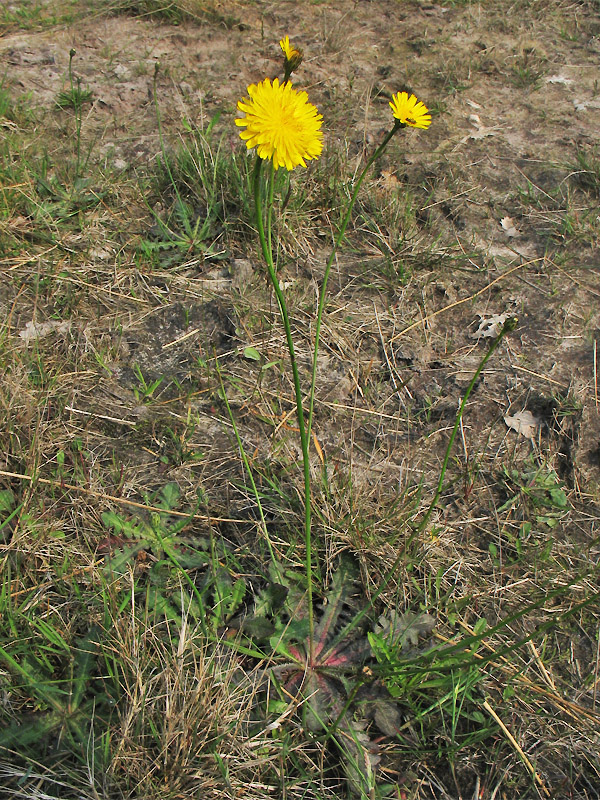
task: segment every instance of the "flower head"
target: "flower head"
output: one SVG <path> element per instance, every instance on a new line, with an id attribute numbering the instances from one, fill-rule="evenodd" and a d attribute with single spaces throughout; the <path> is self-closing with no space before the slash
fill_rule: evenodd
<path id="1" fill-rule="evenodd" d="M 423 129 L 427 129 L 431 123 L 431 116 L 426 106 L 412 94 L 409 96 L 407 92 L 399 92 L 392 96 L 392 100 L 389 104 L 392 109 L 393 116 L 404 125 Z"/>
<path id="2" fill-rule="evenodd" d="M 321 127 L 323 118 L 318 112 L 315 106 L 310 103 L 306 92 L 297 92 L 288 81 L 281 85 L 276 77 L 272 82 L 267 78 L 258 84 L 253 84 L 248 87 L 248 97 L 238 102 L 237 107 L 245 116 L 235 120 L 236 125 L 247 129 L 239 133 L 249 149 L 256 148 L 261 159 L 272 160 L 276 169 L 284 165 L 289 171 L 300 165 L 306 167 L 305 160 L 316 158 L 321 154 L 323 148 Z"/>

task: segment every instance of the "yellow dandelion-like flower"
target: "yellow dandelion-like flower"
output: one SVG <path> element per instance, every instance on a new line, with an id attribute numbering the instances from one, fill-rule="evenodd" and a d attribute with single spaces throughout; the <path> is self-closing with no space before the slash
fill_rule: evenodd
<path id="1" fill-rule="evenodd" d="M 264 160 L 272 160 L 275 168 L 285 167 L 290 171 L 299 165 L 306 167 L 306 160 L 317 158 L 321 154 L 323 147 L 321 127 L 323 119 L 314 105 L 310 103 L 306 92 L 297 92 L 288 81 L 281 85 L 276 77 L 272 82 L 267 78 L 260 83 L 250 85 L 247 90 L 249 97 L 238 102 L 237 107 L 245 116 L 235 120 L 236 125 L 247 129 L 239 133 L 249 149 L 256 148 L 258 155 Z"/>
<path id="2" fill-rule="evenodd" d="M 389 104 L 392 109 L 393 116 L 403 124 L 416 128 L 427 129 L 431 123 L 431 116 L 426 106 L 413 94 L 409 96 L 407 92 L 399 92 L 392 96 L 392 100 Z"/>

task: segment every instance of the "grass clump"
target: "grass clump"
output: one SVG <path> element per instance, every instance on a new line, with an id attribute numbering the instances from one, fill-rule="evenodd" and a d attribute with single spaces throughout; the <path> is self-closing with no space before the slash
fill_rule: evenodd
<path id="1" fill-rule="evenodd" d="M 170 265 L 191 255 L 201 255 L 203 259 L 217 261 L 228 256 L 227 244 L 232 237 L 241 235 L 249 213 L 248 187 L 249 181 L 247 166 L 239 157 L 228 151 L 224 143 L 224 135 L 217 133 L 220 114 L 216 115 L 203 131 L 186 121 L 179 145 L 173 150 L 168 148 L 163 133 L 156 85 L 159 68 L 157 64 L 154 76 L 154 101 L 157 117 L 161 151 L 151 190 L 152 194 L 160 203 L 160 212 L 153 210 L 154 222 L 152 235 L 141 240 L 141 249 L 144 254 L 155 258 L 164 265 Z"/>
<path id="2" fill-rule="evenodd" d="M 113 0 L 110 5 L 110 10 L 114 13 L 122 13 L 156 20 L 165 24 L 179 25 L 187 21 L 198 22 L 208 22 L 224 26 L 229 29 L 237 27 L 244 29 L 240 19 L 236 14 L 225 13 L 216 5 L 199 0 Z"/>
<path id="3" fill-rule="evenodd" d="M 48 29 L 54 26 L 68 24 L 79 18 L 89 10 L 89 2 L 80 3 L 80 0 L 58 0 L 52 3 L 47 3 L 40 0 L 23 0 L 17 3 L 4 3 L 0 9 L 0 34 L 6 34 L 21 30 L 40 30 Z"/>
<path id="4" fill-rule="evenodd" d="M 153 214 L 154 220 L 149 236 L 145 237 L 140 246 L 144 253 L 154 257 L 163 265 L 174 264 L 192 255 L 200 255 L 208 261 L 223 260 L 229 253 L 228 246 L 232 239 L 243 236 L 249 213 L 248 201 L 244 199 L 248 182 L 247 165 L 238 156 L 226 152 L 222 138 L 216 132 L 217 116 L 204 132 L 190 126 L 175 151 L 163 149 L 150 191 L 155 199 L 160 198 L 161 210 Z"/>
<path id="5" fill-rule="evenodd" d="M 202 3 L 185 0 L 143 0 L 132 2 L 128 0 L 119 0 L 112 7 L 114 11 L 130 14 L 137 16 L 152 18 L 166 23 L 178 25 L 186 19 L 193 18 L 202 11 Z"/>
<path id="6" fill-rule="evenodd" d="M 577 150 L 576 155 L 578 170 L 573 176 L 577 184 L 594 196 L 600 197 L 600 159 L 596 148 L 586 148 Z"/>

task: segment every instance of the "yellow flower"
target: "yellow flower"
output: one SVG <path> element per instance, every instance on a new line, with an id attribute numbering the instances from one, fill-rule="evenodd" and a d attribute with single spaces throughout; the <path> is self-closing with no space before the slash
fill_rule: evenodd
<path id="1" fill-rule="evenodd" d="M 423 129 L 427 129 L 431 123 L 431 116 L 426 106 L 412 94 L 409 96 L 407 92 L 399 92 L 392 96 L 392 100 L 389 104 L 392 109 L 393 115 L 398 120 L 404 125 Z"/>
<path id="2" fill-rule="evenodd" d="M 305 160 L 316 158 L 321 154 L 323 148 L 321 127 L 323 118 L 318 112 L 315 106 L 310 103 L 306 92 L 297 92 L 288 81 L 281 85 L 276 77 L 272 82 L 267 78 L 258 84 L 253 84 L 248 87 L 248 97 L 238 102 L 237 107 L 245 116 L 235 120 L 236 125 L 247 129 L 239 133 L 249 149 L 256 148 L 258 155 L 264 160 L 272 160 L 276 169 L 283 166 L 290 170 L 299 165 L 306 167 Z"/>
<path id="3" fill-rule="evenodd" d="M 284 55 L 284 69 L 287 80 L 293 71 L 298 70 L 303 58 L 303 53 L 301 49 L 296 48 L 290 44 L 289 37 L 286 35 L 279 43 Z"/>

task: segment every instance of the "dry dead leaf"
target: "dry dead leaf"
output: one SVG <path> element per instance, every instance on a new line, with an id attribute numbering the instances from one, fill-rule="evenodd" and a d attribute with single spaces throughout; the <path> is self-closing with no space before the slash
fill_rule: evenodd
<path id="1" fill-rule="evenodd" d="M 19 332 L 19 336 L 28 344 L 33 340 L 41 339 L 53 332 L 61 334 L 66 334 L 71 328 L 71 321 L 59 321 L 51 320 L 47 322 L 39 323 L 32 321 L 27 322 L 25 328 Z"/>
<path id="2" fill-rule="evenodd" d="M 468 119 L 471 124 L 477 129 L 461 140 L 461 143 L 466 143 L 469 139 L 478 140 L 482 139 L 486 137 L 496 135 L 495 128 L 489 128 L 483 125 L 478 114 L 471 114 Z"/>
<path id="3" fill-rule="evenodd" d="M 388 190 L 394 190 L 399 186 L 399 182 L 395 175 L 391 171 L 387 170 L 382 170 L 380 179 L 379 184 L 383 189 Z"/>
<path id="4" fill-rule="evenodd" d="M 540 420 L 531 414 L 528 410 L 524 409 L 513 416 L 507 415 L 503 418 L 507 426 L 529 439 L 533 439 L 540 422 Z"/>
<path id="5" fill-rule="evenodd" d="M 32 220 L 27 217 L 21 216 L 15 216 L 5 220 L 0 221 L 2 229 L 13 235 L 25 235 L 31 232 L 34 226 Z"/>
<path id="6" fill-rule="evenodd" d="M 323 451 L 320 445 L 315 433 L 312 431 L 312 436 L 315 449 L 320 460 L 323 466 L 325 464 L 325 460 Z"/>
<path id="7" fill-rule="evenodd" d="M 510 314 L 506 313 L 497 315 L 495 314 L 488 317 L 481 316 L 479 327 L 475 332 L 471 334 L 471 338 L 479 339 L 482 338 L 495 338 L 499 335 L 502 328 L 507 319 L 509 318 Z"/>
<path id="8" fill-rule="evenodd" d="M 500 220 L 500 224 L 506 234 L 510 237 L 516 237 L 520 235 L 520 232 L 518 231 L 512 218 L 508 216 L 506 216 Z"/>
<path id="9" fill-rule="evenodd" d="M 585 111 L 589 109 L 600 109 L 600 100 L 589 99 L 587 100 L 576 99 L 572 101 L 576 111 Z"/>
<path id="10" fill-rule="evenodd" d="M 560 74 L 548 77 L 545 79 L 546 83 L 559 84 L 568 85 L 574 82 L 570 79 Z"/>

